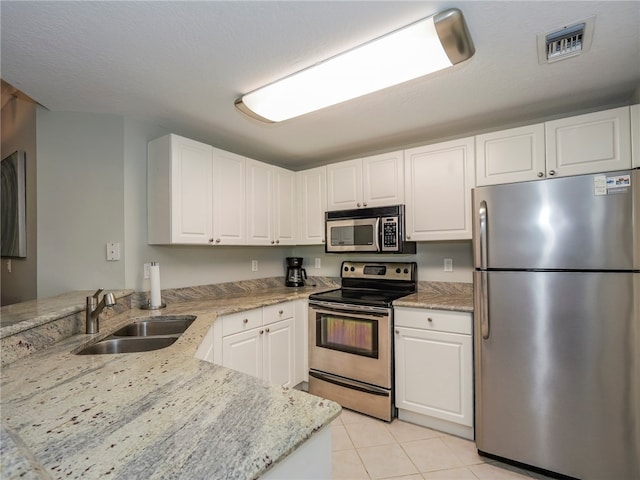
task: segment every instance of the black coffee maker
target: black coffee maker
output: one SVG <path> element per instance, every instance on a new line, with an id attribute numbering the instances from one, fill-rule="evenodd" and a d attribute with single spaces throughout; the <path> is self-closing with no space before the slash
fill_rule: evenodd
<path id="1" fill-rule="evenodd" d="M 302 268 L 303 258 L 301 257 L 287 257 L 286 259 L 287 267 L 285 285 L 289 287 L 299 287 L 304 286 L 304 279 L 307 279 L 306 270 Z"/>

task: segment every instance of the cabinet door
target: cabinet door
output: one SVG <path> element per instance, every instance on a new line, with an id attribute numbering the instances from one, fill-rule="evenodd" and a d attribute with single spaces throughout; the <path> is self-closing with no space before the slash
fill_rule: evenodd
<path id="1" fill-rule="evenodd" d="M 631 168 L 631 154 L 630 121 L 629 106 L 567 118 L 545 123 L 546 137 L 546 148 L 547 176 L 567 176 L 618 170 Z"/>
<path id="2" fill-rule="evenodd" d="M 474 138 L 463 139 L 406 150 L 405 155 L 406 217 L 407 239 L 413 241 L 470 239 L 472 235 L 471 218 L 471 191 L 474 186 L 475 173 L 474 162 Z"/>
<path id="3" fill-rule="evenodd" d="M 212 227 L 212 146 L 171 134 L 171 243 L 192 244 L 207 244 L 211 237 Z"/>
<path id="4" fill-rule="evenodd" d="M 327 206 L 326 166 L 312 169 L 296 172 L 296 181 L 298 193 L 298 212 L 297 216 L 298 230 L 297 244 L 302 245 L 320 245 L 324 243 L 325 239 L 325 231 L 324 216 Z"/>
<path id="5" fill-rule="evenodd" d="M 631 122 L 631 129 L 632 151 L 632 168 L 640 168 L 640 104 L 630 106 Z"/>
<path id="6" fill-rule="evenodd" d="M 222 351 L 223 349 L 222 362 L 223 366 L 239 371 L 258 378 L 263 378 L 263 344 L 264 330 L 262 326 L 248 331 L 226 336 L 222 340 Z"/>
<path id="7" fill-rule="evenodd" d="M 472 343 L 470 335 L 465 335 L 422 330 L 396 326 L 395 333 L 396 404 L 398 408 L 468 426 L 473 426 L 472 357 Z"/>
<path id="8" fill-rule="evenodd" d="M 363 207 L 369 207 L 405 204 L 404 173 L 404 161 L 403 150 L 389 153 L 368 157 L 362 159 L 363 197 Z"/>
<path id="9" fill-rule="evenodd" d="M 476 186 L 489 185 L 534 180 L 545 176 L 545 148 L 544 125 L 543 123 L 475 136 L 476 176 Z"/>
<path id="10" fill-rule="evenodd" d="M 332 211 L 337 210 L 358 208 L 362 206 L 362 163 L 359 159 L 327 165 L 327 208 Z"/>
<path id="11" fill-rule="evenodd" d="M 296 236 L 295 232 L 296 211 L 295 207 L 296 187 L 295 183 L 296 177 L 294 172 L 278 167 L 272 167 L 273 171 L 273 203 L 274 239 L 276 245 L 291 245 L 295 244 Z"/>
<path id="12" fill-rule="evenodd" d="M 246 220 L 245 175 L 246 161 L 245 157 L 214 148 L 214 212 L 213 245 L 241 245 L 246 244 Z"/>
<path id="13" fill-rule="evenodd" d="M 289 387 L 294 386 L 294 320 L 291 318 L 263 327 L 265 332 L 263 337 L 264 343 L 264 380 L 274 384 Z"/>
<path id="14" fill-rule="evenodd" d="M 272 170 L 271 166 L 264 163 L 248 159 L 247 164 L 247 243 L 251 245 L 269 245 L 274 242 L 273 233 L 272 182 Z"/>

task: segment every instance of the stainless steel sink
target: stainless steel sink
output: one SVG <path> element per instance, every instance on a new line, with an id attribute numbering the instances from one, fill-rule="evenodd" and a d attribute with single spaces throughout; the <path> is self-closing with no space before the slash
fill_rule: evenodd
<path id="1" fill-rule="evenodd" d="M 182 316 L 163 316 L 151 317 L 135 321 L 134 323 L 125 326 L 113 333 L 113 336 L 126 336 L 147 337 L 161 335 L 173 335 L 183 333 L 197 317 L 190 315 L 184 315 Z"/>
<path id="2" fill-rule="evenodd" d="M 145 352 L 164 348 L 170 346 L 179 338 L 179 334 L 174 336 L 138 337 L 123 337 L 119 338 L 107 337 L 106 339 L 85 348 L 76 354 L 80 355 L 107 354 Z"/>
<path id="3" fill-rule="evenodd" d="M 167 347 L 175 342 L 197 317 L 192 315 L 168 315 L 166 316 L 147 317 L 136 321 L 118 330 L 108 337 L 94 344 L 87 346 L 75 354 L 83 355 L 129 353 L 153 351 Z"/>

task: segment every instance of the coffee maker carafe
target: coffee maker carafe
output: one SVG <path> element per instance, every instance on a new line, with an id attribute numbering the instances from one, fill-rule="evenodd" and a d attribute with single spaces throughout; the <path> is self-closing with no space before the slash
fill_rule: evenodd
<path id="1" fill-rule="evenodd" d="M 291 287 L 299 287 L 304 286 L 304 279 L 307 279 L 306 270 L 302 268 L 303 258 L 301 257 L 286 257 L 287 268 L 285 285 Z"/>

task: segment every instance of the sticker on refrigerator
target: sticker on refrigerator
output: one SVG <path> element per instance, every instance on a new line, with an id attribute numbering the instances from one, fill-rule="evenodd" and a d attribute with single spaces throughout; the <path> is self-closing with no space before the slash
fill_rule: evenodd
<path id="1" fill-rule="evenodd" d="M 631 181 L 631 177 L 628 173 L 624 175 L 611 176 L 606 178 L 606 186 L 607 194 L 612 194 L 627 193 L 630 191 Z"/>
<path id="2" fill-rule="evenodd" d="M 598 196 L 601 195 L 606 195 L 607 193 L 607 180 L 606 176 L 602 175 L 599 175 L 594 177 L 594 195 Z"/>

